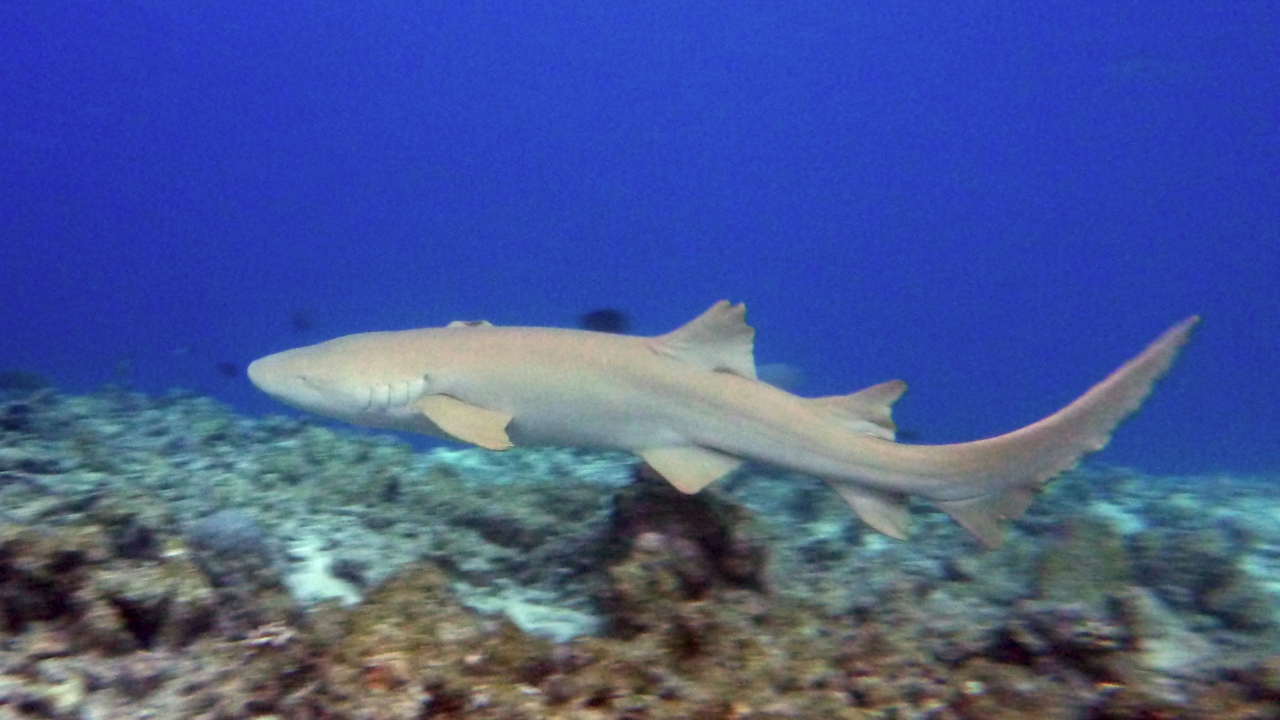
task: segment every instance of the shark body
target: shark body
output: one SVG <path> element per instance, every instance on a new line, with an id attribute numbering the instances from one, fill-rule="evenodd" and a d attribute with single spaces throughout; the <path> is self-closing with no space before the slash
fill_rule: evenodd
<path id="1" fill-rule="evenodd" d="M 897 444 L 890 409 L 907 385 L 895 379 L 845 396 L 803 398 L 757 380 L 753 355 L 754 330 L 745 322 L 745 306 L 721 301 L 683 327 L 659 337 L 638 337 L 571 329 L 493 326 L 485 322 L 456 322 L 446 327 L 352 335 L 267 356 L 248 366 L 251 382 L 276 399 L 306 411 L 360 425 L 423 433 L 496 450 L 520 446 L 578 446 L 632 451 L 684 493 L 695 493 L 748 459 L 824 478 L 868 525 L 892 537 L 905 538 L 909 527 L 907 495 L 924 497 L 954 518 L 988 548 L 1001 543 L 1002 521 L 1020 516 L 1044 484 L 1106 444 L 1118 423 L 1138 408 L 1186 342 L 1199 318 L 1186 318 L 1074 402 L 1049 417 L 1007 434 L 972 442 L 932 446 Z"/>

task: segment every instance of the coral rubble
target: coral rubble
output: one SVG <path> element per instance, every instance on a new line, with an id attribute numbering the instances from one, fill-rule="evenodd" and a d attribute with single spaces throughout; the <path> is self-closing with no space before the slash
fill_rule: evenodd
<path id="1" fill-rule="evenodd" d="M 1280 586 L 1280 533 L 1271 528 L 1280 497 L 1268 481 L 1149 478 L 1122 469 L 1084 469 L 1054 484 L 998 552 L 982 553 L 944 517 L 917 507 L 914 540 L 891 542 L 860 527 L 839 501 L 812 479 L 751 468 L 696 496 L 681 495 L 626 456 L 563 450 L 413 452 L 389 439 L 338 432 L 291 419 L 238 417 L 202 398 L 176 392 L 156 399 L 114 389 L 79 398 L 20 383 L 0 394 L 0 718 L 406 718 L 1011 719 L 1280 718 L 1280 660 L 1275 608 Z"/>

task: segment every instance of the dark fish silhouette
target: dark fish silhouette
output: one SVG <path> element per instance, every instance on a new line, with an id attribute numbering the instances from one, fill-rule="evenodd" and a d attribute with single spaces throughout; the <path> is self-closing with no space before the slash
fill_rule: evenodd
<path id="1" fill-rule="evenodd" d="M 629 329 L 630 324 L 628 316 L 622 311 L 612 308 L 604 308 L 591 311 L 584 314 L 579 318 L 579 327 L 585 330 L 616 334 L 625 334 Z"/>
<path id="2" fill-rule="evenodd" d="M 242 375 L 242 368 L 236 363 L 225 361 L 216 363 L 216 370 L 226 378 L 235 378 Z"/>
<path id="3" fill-rule="evenodd" d="M 52 387 L 52 383 L 44 376 L 36 372 L 22 369 L 6 369 L 0 371 L 0 390 L 7 390 L 24 391 L 39 390 Z"/>
<path id="4" fill-rule="evenodd" d="M 293 329 L 298 332 L 306 332 L 312 330 L 315 325 L 314 321 L 310 313 L 303 311 L 298 311 L 293 314 L 290 319 L 290 324 Z"/>

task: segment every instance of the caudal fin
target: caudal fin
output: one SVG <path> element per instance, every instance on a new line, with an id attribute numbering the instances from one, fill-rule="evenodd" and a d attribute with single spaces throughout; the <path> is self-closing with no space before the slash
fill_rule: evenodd
<path id="1" fill-rule="evenodd" d="M 862 449 L 868 458 L 860 469 L 865 480 L 827 479 L 860 518 L 879 531 L 895 538 L 905 538 L 909 528 L 907 494 L 923 495 L 974 535 L 982 545 L 992 549 L 1002 542 L 1005 521 L 1021 516 L 1047 481 L 1076 465 L 1085 455 L 1104 448 L 1117 425 L 1140 407 L 1155 383 L 1168 370 L 1200 319 L 1193 316 L 1169 329 L 1143 351 L 1063 409 L 1035 423 L 1005 435 L 968 443 L 928 446 L 895 444 L 888 408 L 906 386 L 898 382 L 886 383 L 849 396 L 817 400 L 843 415 L 847 424 L 875 447 Z"/>
<path id="2" fill-rule="evenodd" d="M 1157 380 L 1167 372 L 1200 320 L 1194 315 L 1173 326 L 1139 354 L 1063 409 L 1033 424 L 1007 434 L 975 442 L 929 448 L 947 455 L 947 460 L 957 472 L 952 498 L 936 497 L 932 502 L 973 534 L 984 547 L 994 548 L 1002 542 L 1004 521 L 1020 517 L 1047 481 L 1075 466 L 1086 455 L 1104 448 L 1118 424 L 1141 406 Z M 988 488 L 988 492 L 971 495 L 964 488 Z"/>

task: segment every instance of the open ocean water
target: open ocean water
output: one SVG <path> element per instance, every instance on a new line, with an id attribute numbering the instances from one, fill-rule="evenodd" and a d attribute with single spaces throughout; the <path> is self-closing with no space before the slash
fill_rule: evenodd
<path id="1" fill-rule="evenodd" d="M 8 2 L 0 10 L 0 285 L 0 365 L 42 371 L 65 389 L 84 391 L 125 377 L 137 389 L 194 388 L 256 413 L 277 409 L 240 379 L 224 379 L 216 367 L 347 332 L 425 326 L 476 316 L 507 324 L 568 325 L 593 307 L 624 308 L 640 332 L 666 332 L 722 297 L 748 303 L 762 362 L 786 362 L 804 370 L 806 395 L 843 392 L 898 376 L 912 383 L 898 416 L 927 442 L 967 439 L 1017 427 L 1062 405 L 1179 318 L 1199 312 L 1206 323 L 1180 366 L 1104 457 L 1155 471 L 1274 471 L 1280 463 L 1280 289 L 1280 13 L 1272 3 L 973 4 L 725 3 L 112 3 Z"/>
<path id="2" fill-rule="evenodd" d="M 642 643 L 661 623 L 619 578 L 683 543 L 678 529 L 628 525 L 617 508 L 666 506 L 629 496 L 627 461 L 538 452 L 516 458 L 437 449 L 419 438 L 354 437 L 274 403 L 246 380 L 246 364 L 269 353 L 346 334 L 484 319 L 500 325 L 575 326 L 588 310 L 618 308 L 640 335 L 671 331 L 722 298 L 747 303 L 759 363 L 786 365 L 800 395 L 835 395 L 899 377 L 911 385 L 894 417 L 914 443 L 951 443 L 1008 432 L 1056 411 L 1188 314 L 1204 322 L 1167 378 L 1092 464 L 1018 524 L 1014 549 L 984 556 L 940 514 L 921 515 L 918 543 L 884 545 L 820 488 L 743 476 L 724 493 L 767 519 L 772 574 L 723 510 L 707 510 L 726 534 L 704 565 L 672 571 L 719 601 L 718 627 L 751 627 L 751 600 L 719 591 L 787 584 L 857 631 L 841 646 L 787 650 L 805 702 L 761 717 L 996 717 L 982 689 L 1043 682 L 1008 717 L 1128 717 L 1107 703 L 1139 686 L 1144 717 L 1266 717 L 1280 710 L 1280 491 L 1280 312 L 1280 4 L 1263 0 L 1092 3 L 608 2 L 323 2 L 4 0 L 0 15 L 0 527 L 104 527 L 106 565 L 88 610 L 58 595 L 27 602 L 44 580 L 0 572 L 0 595 L 14 659 L 51 669 L 31 686 L 0 683 L 0 708 L 45 717 L 201 716 L 419 717 L 486 711 L 477 690 L 432 675 L 378 634 L 337 636 L 279 609 L 336 597 L 374 616 L 351 627 L 379 627 L 379 608 L 449 588 L 470 607 L 511 617 L 524 630 L 561 641 L 587 634 Z M 554 717 L 640 717 L 568 650 L 493 650 L 486 627 L 455 616 L 459 657 L 438 661 L 544 699 Z M 262 680 L 288 691 L 266 704 L 189 708 L 172 676 L 211 677 L 222 662 L 305 680 Z M 189 550 L 201 576 L 164 598 L 185 620 L 124 612 L 121 635 L 84 626 L 99 608 L 152 607 L 126 589 Z M 658 717 L 749 717 L 774 699 L 700 706 L 663 677 L 633 694 Z M 416 698 L 371 714 L 319 696 L 301 635 L 337 648 L 329 686 Z M 868 628 L 930 628 L 937 617 L 960 619 L 944 646 L 905 638 L 893 660 L 867 660 Z M 790 615 L 770 626 L 781 644 L 841 636 Z M 636 539 L 649 538 L 606 577 L 592 542 Z M 77 676 L 108 678 L 68 710 L 49 697 Z M 718 676 L 681 655 L 671 672 L 715 696 Z M 932 662 L 941 705 L 931 706 L 901 679 Z M 442 564 L 450 580 L 395 573 L 422 557 Z M 507 666 L 466 665 L 489 652 L 527 659 L 510 680 Z M 831 685 L 795 669 L 841 657 Z M 0 571 L 23 553 L 1 536 Z M 812 697 L 829 691 L 842 697 L 839 714 Z M 874 665 L 893 692 L 864 686 Z M 96 509 L 114 492 L 129 511 Z M 27 395 L 42 377 L 59 395 Z M 723 551 L 739 570 L 709 569 Z M 207 681 L 223 697 L 254 696 Z M 581 652 L 612 658 L 604 643 Z"/>

